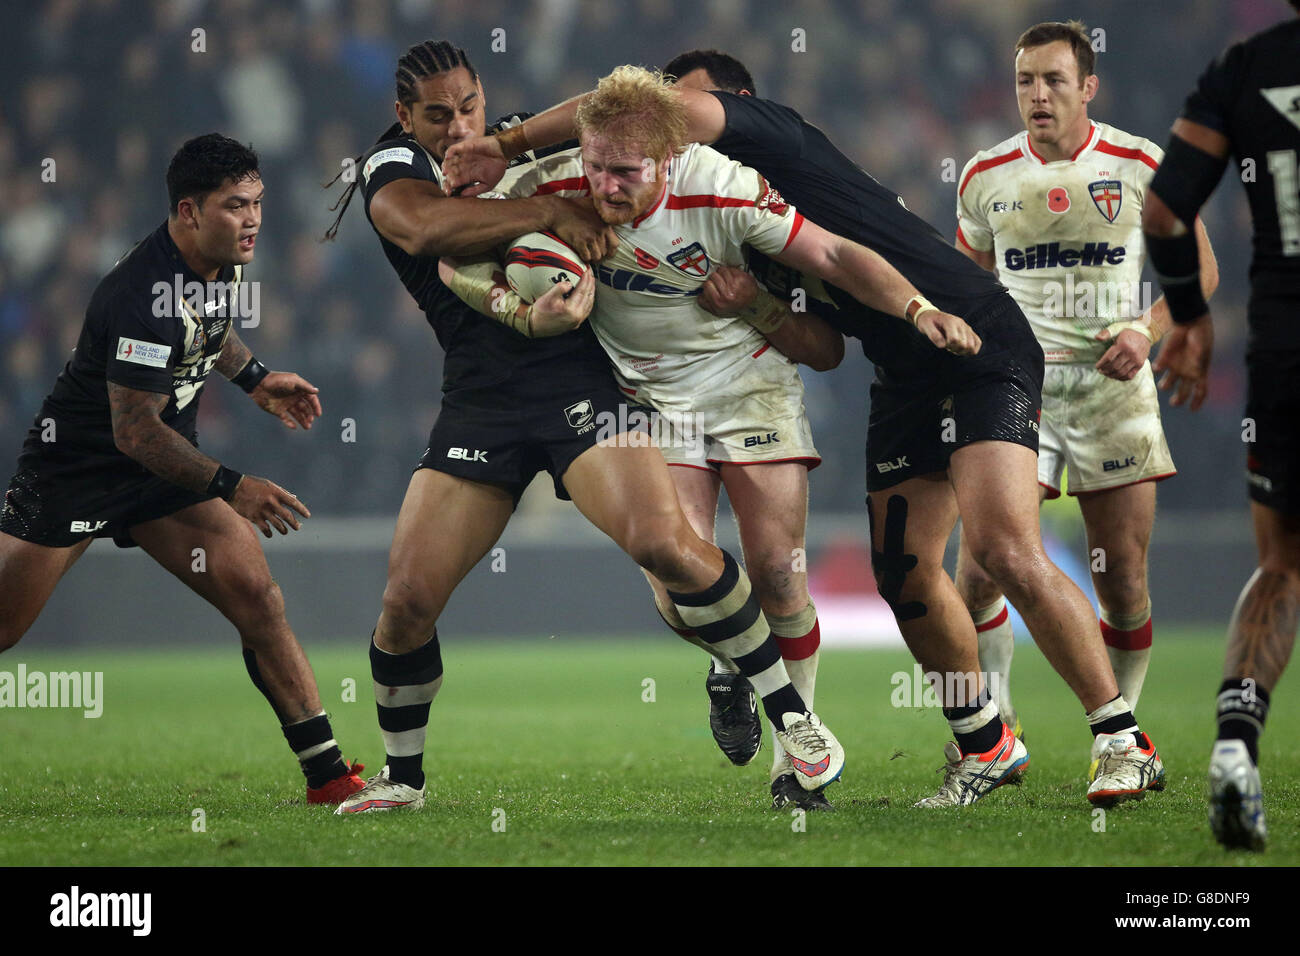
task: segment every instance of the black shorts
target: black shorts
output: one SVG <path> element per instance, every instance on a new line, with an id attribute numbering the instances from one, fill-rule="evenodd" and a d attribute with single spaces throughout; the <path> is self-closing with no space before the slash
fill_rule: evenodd
<path id="1" fill-rule="evenodd" d="M 1300 392 L 1296 389 L 1300 378 L 1300 350 L 1280 351 L 1253 351 L 1247 356 L 1248 390 L 1245 417 L 1254 423 L 1254 442 L 1247 445 L 1247 480 L 1251 500 L 1284 513 L 1300 514 Z"/>
<path id="2" fill-rule="evenodd" d="M 50 547 L 68 547 L 89 538 L 112 538 L 120 548 L 137 546 L 129 531 L 133 526 L 166 516 L 214 497 L 208 494 L 192 492 L 152 474 L 127 457 L 38 448 L 28 439 L 6 492 L 0 516 L 0 531 L 29 542 Z"/>
<path id="3" fill-rule="evenodd" d="M 880 491 L 922 474 L 946 471 L 952 452 L 974 442 L 990 440 L 1020 444 L 1037 453 L 1044 363 L 1043 353 L 1022 313 L 1008 295 L 981 323 L 983 345 L 979 354 L 953 362 L 935 362 L 941 371 L 934 377 L 912 381 L 876 381 L 871 388 L 871 403 L 866 447 L 867 491 Z"/>
<path id="4" fill-rule="evenodd" d="M 553 366 L 529 370 L 529 376 L 516 375 L 500 385 L 452 390 L 444 394 L 438 418 L 430 434 L 429 445 L 415 468 L 429 468 L 458 477 L 506 486 L 517 500 L 538 472 L 546 470 L 552 477 L 557 498 L 570 500 L 561 478 L 576 458 L 599 441 L 628 430 L 629 408 L 608 367 L 594 368 L 587 364 L 556 362 Z"/>

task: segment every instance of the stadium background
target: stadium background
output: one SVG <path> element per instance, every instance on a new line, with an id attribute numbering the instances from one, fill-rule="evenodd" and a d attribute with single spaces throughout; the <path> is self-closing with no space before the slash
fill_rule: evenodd
<path id="1" fill-rule="evenodd" d="M 431 331 L 393 274 L 359 208 L 350 210 L 336 242 L 321 244 L 338 191 L 320 187 L 391 122 L 393 61 L 408 45 L 432 36 L 463 45 L 485 81 L 489 116 L 545 106 L 583 90 L 619 62 L 659 64 L 685 48 L 719 46 L 748 63 L 762 94 L 794 106 L 945 235 L 954 230 L 954 166 L 1018 130 L 1010 50 L 1020 30 L 1041 19 L 1083 18 L 1104 43 L 1093 117 L 1164 144 L 1169 126 L 1202 66 L 1227 43 L 1292 14 L 1282 0 L 1089 0 L 1077 3 L 916 0 L 781 3 L 759 0 L 681 2 L 348 0 L 143 2 L 139 0 L 50 0 L 8 10 L 0 61 L 0 403 L 0 451 L 6 475 L 36 409 L 73 347 L 91 289 L 113 262 L 166 215 L 163 171 L 183 139 L 215 129 L 251 143 L 261 154 L 268 196 L 251 278 L 261 280 L 261 324 L 242 335 L 267 365 L 299 371 L 320 387 L 326 416 L 310 434 L 288 433 L 222 382 L 205 389 L 199 432 L 205 450 L 234 467 L 269 477 L 299 493 L 317 515 L 300 534 L 267 545 L 296 630 L 306 640 L 365 637 L 377 613 L 389 536 L 407 478 L 436 414 L 442 360 Z M 1214 302 L 1218 343 L 1209 401 L 1198 416 L 1166 408 L 1165 424 L 1180 475 L 1162 485 L 1151 572 L 1157 618 L 1220 626 L 1254 563 L 1247 522 L 1241 429 L 1249 222 L 1241 191 L 1228 180 L 1204 213 L 1223 274 Z M 484 561 L 453 600 L 443 623 L 450 634 L 627 633 L 651 631 L 658 624 L 636 569 L 538 482 L 504 538 L 497 573 Z M 809 561 L 819 605 L 842 596 L 848 630 L 874 627 L 882 607 L 872 599 L 861 499 L 869 366 L 852 346 L 842 367 L 831 374 L 805 373 L 809 409 L 825 464 L 813 474 Z M 102 542 L 75 567 L 26 641 L 52 645 L 229 640 L 225 625 L 142 557 Z M 1063 556 L 1082 552 L 1075 508 L 1069 503 L 1047 511 L 1046 523 Z M 54 159 L 55 182 L 41 180 L 46 159 Z M 724 506 L 720 538 L 735 540 Z M 343 441 L 344 419 L 355 422 L 355 441 Z M 804 31 L 806 50 L 791 49 L 795 30 Z M 204 52 L 193 51 L 195 28 L 203 29 Z"/>

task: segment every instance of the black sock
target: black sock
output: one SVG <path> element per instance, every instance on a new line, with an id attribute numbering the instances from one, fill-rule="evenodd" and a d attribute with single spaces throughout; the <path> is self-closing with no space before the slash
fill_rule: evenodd
<path id="1" fill-rule="evenodd" d="M 282 726 L 282 732 L 298 759 L 309 788 L 318 789 L 330 781 L 347 773 L 348 769 L 333 734 L 328 717 L 323 713 L 298 723 Z"/>
<path id="2" fill-rule="evenodd" d="M 1217 698 L 1218 740 L 1240 739 L 1245 743 L 1253 763 L 1258 764 L 1258 740 L 1263 729 L 1269 707 L 1269 694 L 1251 678 L 1229 678 L 1222 683 Z"/>
<path id="3" fill-rule="evenodd" d="M 1102 734 L 1113 735 L 1128 733 L 1133 733 L 1140 741 L 1146 736 L 1139 733 L 1137 722 L 1131 711 L 1125 704 L 1125 710 L 1109 713 L 1114 708 L 1115 702 L 1121 699 L 1122 695 L 1118 695 L 1089 715 L 1089 725 L 1094 738 Z"/>
<path id="4" fill-rule="evenodd" d="M 995 707 L 990 707 L 990 695 L 985 687 L 972 705 L 942 709 L 943 716 L 949 721 L 954 737 L 963 756 L 975 753 L 985 753 L 995 747 L 1002 738 L 1003 723 Z M 981 720 L 981 711 L 987 711 Z"/>
<path id="5" fill-rule="evenodd" d="M 423 753 L 430 706 L 442 683 L 443 671 L 437 629 L 423 646 L 404 654 L 391 654 L 377 647 L 372 636 L 369 652 L 380 728 L 385 744 L 390 780 L 418 789 L 424 786 Z"/>

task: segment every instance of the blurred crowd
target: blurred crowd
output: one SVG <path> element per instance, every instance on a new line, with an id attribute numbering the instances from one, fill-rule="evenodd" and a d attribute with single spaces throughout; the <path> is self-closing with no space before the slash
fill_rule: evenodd
<path id="1" fill-rule="evenodd" d="M 256 260 L 246 275 L 261 282 L 261 321 L 240 334 L 267 365 L 298 371 L 320 387 L 326 417 L 308 434 L 286 434 L 233 388 L 214 380 L 204 391 L 199 437 L 206 452 L 294 489 L 319 514 L 393 512 L 436 415 L 442 358 L 430 329 L 396 279 L 356 201 L 334 242 L 321 242 L 340 190 L 321 187 L 392 122 L 394 61 L 409 45 L 427 38 L 446 38 L 465 48 L 483 78 L 489 116 L 541 108 L 586 89 L 618 62 L 661 64 L 682 50 L 715 45 L 743 59 L 755 75 L 759 93 L 794 106 L 945 235 L 954 233 L 955 175 L 973 153 L 1017 131 L 1011 50 L 1020 31 L 1039 20 L 1076 16 L 1098 31 L 1100 90 L 1092 116 L 1162 144 L 1197 73 L 1226 43 L 1292 14 L 1282 0 L 1082 0 L 1073 4 L 971 0 L 694 0 L 520 0 L 46 0 L 8 10 L 0 66 L 0 365 L 0 468 L 8 468 L 39 405 L 74 346 L 91 289 L 119 256 L 166 217 L 165 167 L 185 138 L 217 129 L 257 149 L 267 189 Z M 1164 508 L 1238 507 L 1244 499 L 1240 431 L 1249 221 L 1240 189 L 1226 181 L 1205 215 L 1220 262 L 1223 283 L 1215 299 L 1219 347 L 1208 407 L 1196 417 L 1168 408 L 1164 419 L 1181 476 L 1161 487 Z M 858 353 L 832 374 L 804 373 L 818 446 L 826 460 L 811 484 L 814 509 L 860 508 L 869 368 Z"/>

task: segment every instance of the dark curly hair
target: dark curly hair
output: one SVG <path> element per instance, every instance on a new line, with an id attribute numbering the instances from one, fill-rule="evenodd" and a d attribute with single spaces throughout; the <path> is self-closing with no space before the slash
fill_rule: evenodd
<path id="1" fill-rule="evenodd" d="M 171 159 L 166 175 L 166 180 L 171 214 L 175 216 L 181 199 L 192 198 L 201 206 L 208 194 L 218 189 L 229 180 L 236 182 L 251 178 L 260 178 L 258 156 L 251 148 L 216 132 L 195 137 L 185 142 Z"/>
<path id="2" fill-rule="evenodd" d="M 753 77 L 740 60 L 716 49 L 687 51 L 673 58 L 663 68 L 663 73 L 677 79 L 697 69 L 703 69 L 721 90 L 738 94 L 743 89 L 757 96 Z"/>

